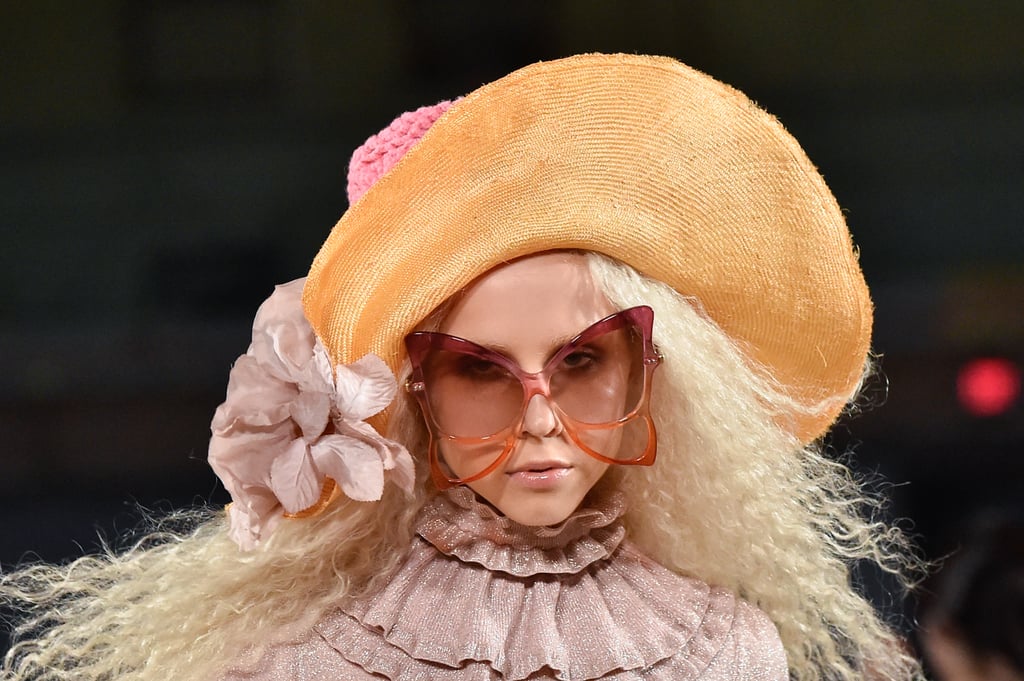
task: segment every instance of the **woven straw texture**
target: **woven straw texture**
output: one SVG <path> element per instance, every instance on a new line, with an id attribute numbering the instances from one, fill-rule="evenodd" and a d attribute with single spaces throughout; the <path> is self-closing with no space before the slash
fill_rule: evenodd
<path id="1" fill-rule="evenodd" d="M 306 315 L 335 363 L 350 363 L 372 351 L 397 370 L 401 363 L 403 336 L 443 301 L 497 264 L 526 254 L 555 249 L 587 249 L 610 255 L 698 300 L 703 309 L 802 402 L 829 404 L 795 424 L 796 435 L 808 442 L 827 430 L 859 380 L 870 341 L 872 307 L 843 216 L 827 185 L 796 142 L 777 121 L 739 92 L 676 61 L 661 57 L 591 54 L 531 65 L 478 89 L 450 107 L 390 171 L 378 180 L 340 219 L 311 266 L 303 298 Z"/>

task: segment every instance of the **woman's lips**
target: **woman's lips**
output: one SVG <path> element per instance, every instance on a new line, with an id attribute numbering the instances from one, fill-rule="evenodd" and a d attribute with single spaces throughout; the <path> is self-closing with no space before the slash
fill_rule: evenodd
<path id="1" fill-rule="evenodd" d="M 519 467 L 507 473 L 513 481 L 528 487 L 537 488 L 552 486 L 569 476 L 572 470 L 570 465 L 558 462 L 541 462 L 543 463 L 527 464 Z"/>

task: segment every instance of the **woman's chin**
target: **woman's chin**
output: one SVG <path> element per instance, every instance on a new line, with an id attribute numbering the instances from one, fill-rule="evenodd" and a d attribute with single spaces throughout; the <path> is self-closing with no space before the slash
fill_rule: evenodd
<path id="1" fill-rule="evenodd" d="M 522 525 L 531 526 L 545 526 L 556 525 L 564 521 L 577 510 L 587 490 L 564 490 L 551 486 L 534 486 L 511 483 L 499 497 L 490 498 L 482 494 L 497 510 L 510 519 Z"/>

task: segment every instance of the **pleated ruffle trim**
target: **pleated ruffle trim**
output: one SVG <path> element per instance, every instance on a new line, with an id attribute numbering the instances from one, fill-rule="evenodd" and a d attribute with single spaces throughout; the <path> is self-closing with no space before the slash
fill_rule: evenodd
<path id="1" fill-rule="evenodd" d="M 700 672 L 728 641 L 738 604 L 732 593 L 671 573 L 621 540 L 622 499 L 611 499 L 597 509 L 582 511 L 555 528 L 523 528 L 460 492 L 437 498 L 423 514 L 419 537 L 402 567 L 383 590 L 347 604 L 317 624 L 317 632 L 346 659 L 368 671 L 396 681 L 559 678 L 563 679 L 632 678 L 642 670 L 645 679 L 688 678 Z M 543 564 L 552 565 L 553 572 L 538 571 Z M 532 548 L 528 537 L 537 534 Z"/>
<path id="2" fill-rule="evenodd" d="M 497 571 L 520 577 L 538 575 L 574 574 L 595 562 L 609 557 L 625 537 L 625 529 L 619 520 L 625 511 L 625 498 L 620 492 L 611 493 L 589 507 L 580 509 L 559 525 L 539 527 L 521 525 L 500 514 L 487 504 L 480 502 L 468 487 L 456 487 L 432 500 L 424 509 L 417 524 L 417 533 L 444 554 Z"/>

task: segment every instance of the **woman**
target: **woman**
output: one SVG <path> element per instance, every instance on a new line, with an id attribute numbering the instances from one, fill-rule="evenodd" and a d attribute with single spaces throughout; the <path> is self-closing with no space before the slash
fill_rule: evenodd
<path id="1" fill-rule="evenodd" d="M 849 585 L 849 564 L 867 558 L 896 573 L 910 563 L 898 533 L 860 515 L 871 507 L 844 467 L 823 457 L 815 442 L 857 392 L 867 357 L 872 309 L 842 215 L 822 180 L 793 138 L 743 95 L 670 59 L 621 55 L 587 55 L 526 67 L 461 99 L 405 115 L 357 151 L 350 168 L 350 206 L 320 251 L 306 280 L 279 287 L 256 316 L 252 346 L 233 368 L 226 401 L 214 418 L 210 458 L 234 502 L 186 535 L 162 535 L 125 554 L 83 559 L 67 568 L 35 567 L 6 579 L 4 590 L 40 607 L 6 662 L 13 678 L 417 678 L 786 678 L 905 678 L 919 674 L 893 634 Z"/>

